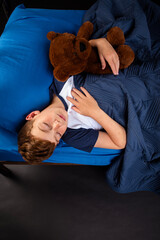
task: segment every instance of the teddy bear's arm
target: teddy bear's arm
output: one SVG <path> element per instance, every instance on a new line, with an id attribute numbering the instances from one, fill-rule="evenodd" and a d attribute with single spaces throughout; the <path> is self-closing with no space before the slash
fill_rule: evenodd
<path id="1" fill-rule="evenodd" d="M 84 23 L 83 24 L 80 28 L 77 34 L 77 37 L 84 38 L 87 40 L 89 40 L 91 35 L 92 35 L 93 31 L 93 24 L 89 21 L 88 21 Z"/>
<path id="2" fill-rule="evenodd" d="M 108 31 L 107 35 L 107 39 L 109 43 L 113 46 L 123 45 L 125 43 L 125 39 L 123 31 L 118 27 L 116 26 L 114 27 L 113 27 Z"/>

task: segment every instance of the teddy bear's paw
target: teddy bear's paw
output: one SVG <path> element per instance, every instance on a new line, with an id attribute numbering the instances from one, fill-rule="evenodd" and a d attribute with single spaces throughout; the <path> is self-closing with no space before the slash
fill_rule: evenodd
<path id="1" fill-rule="evenodd" d="M 132 49 L 127 45 L 120 45 L 122 46 L 118 46 L 116 50 L 117 53 L 119 57 L 120 63 L 120 69 L 122 69 L 126 68 L 131 65 L 134 60 L 135 56 L 135 55 Z"/>
<path id="2" fill-rule="evenodd" d="M 123 31 L 118 27 L 116 26 L 112 28 L 108 31 L 107 35 L 107 39 L 112 46 L 124 45 L 123 44 L 125 43 L 125 39 Z"/>
<path id="3" fill-rule="evenodd" d="M 54 68 L 56 69 L 53 70 L 53 74 L 55 78 L 59 81 L 63 82 L 67 81 L 70 76 L 68 73 L 68 71 L 65 71 L 63 67 L 58 67 L 60 66 Z"/>

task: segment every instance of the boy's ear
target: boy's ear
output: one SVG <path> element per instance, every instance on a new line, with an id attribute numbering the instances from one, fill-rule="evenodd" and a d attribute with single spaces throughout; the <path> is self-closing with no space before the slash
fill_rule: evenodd
<path id="1" fill-rule="evenodd" d="M 41 112 L 38 110 L 34 111 L 33 111 L 27 115 L 26 120 L 32 120 L 35 116 L 39 114 Z"/>

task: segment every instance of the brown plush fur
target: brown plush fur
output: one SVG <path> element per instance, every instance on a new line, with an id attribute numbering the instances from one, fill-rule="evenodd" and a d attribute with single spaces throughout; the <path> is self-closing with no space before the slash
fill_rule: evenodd
<path id="1" fill-rule="evenodd" d="M 51 41 L 50 46 L 49 55 L 50 61 L 54 68 L 53 73 L 56 79 L 63 82 L 67 80 L 71 75 L 75 75 L 80 73 L 84 71 L 95 74 L 105 74 L 112 73 L 110 66 L 107 64 L 106 68 L 103 71 L 101 64 L 98 54 L 97 49 L 92 47 L 88 41 L 93 31 L 93 24 L 88 21 L 81 26 L 78 32 L 77 36 L 69 33 L 56 33 L 51 31 L 47 34 L 47 38 Z M 107 39 L 114 48 L 119 56 L 120 64 L 120 69 L 124 69 L 128 67 L 134 60 L 135 56 L 133 51 L 128 45 L 124 45 L 125 39 L 123 32 L 119 27 L 113 27 L 108 31 L 107 35 Z"/>

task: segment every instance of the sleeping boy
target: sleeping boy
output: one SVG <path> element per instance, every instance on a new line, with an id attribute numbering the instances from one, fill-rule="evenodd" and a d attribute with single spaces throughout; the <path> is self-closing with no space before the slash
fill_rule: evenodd
<path id="1" fill-rule="evenodd" d="M 41 112 L 37 110 L 29 113 L 26 119 L 27 121 L 18 134 L 18 148 L 19 152 L 25 160 L 31 164 L 34 163 L 39 163 L 44 160 L 49 158 L 58 144 L 61 138 L 65 142 L 71 146 L 84 151 L 91 152 L 93 147 L 113 149 L 121 149 L 125 148 L 126 142 L 126 133 L 125 128 L 112 118 L 103 107 L 96 99 L 96 94 L 104 96 L 104 88 L 100 92 L 95 89 L 88 91 L 81 83 L 78 90 L 75 86 L 74 78 L 72 75 L 65 83 L 59 82 L 55 79 L 50 88 L 50 95 L 52 99 L 51 104 L 42 111 Z M 114 75 L 118 75 L 119 67 L 119 61 L 117 53 L 105 38 L 98 39 L 94 39 L 90 40 L 90 44 L 94 47 L 97 47 L 103 70 L 106 66 L 106 61 L 109 63 Z M 94 92 L 94 97 L 92 96 L 92 92 Z"/>

